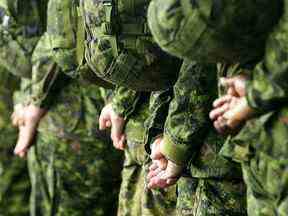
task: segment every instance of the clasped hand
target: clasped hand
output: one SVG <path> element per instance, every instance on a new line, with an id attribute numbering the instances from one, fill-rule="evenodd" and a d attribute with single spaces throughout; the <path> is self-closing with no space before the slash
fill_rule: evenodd
<path id="1" fill-rule="evenodd" d="M 149 172 L 147 177 L 148 183 L 148 188 L 152 189 L 155 188 L 165 188 L 175 184 L 180 177 L 183 167 L 178 165 L 167 159 L 165 157 L 161 152 L 161 149 L 165 144 L 162 137 L 155 139 L 155 141 L 151 147 L 151 154 L 152 164 L 149 168 Z"/>
<path id="2" fill-rule="evenodd" d="M 233 133 L 237 132 L 239 128 L 243 125 L 244 122 L 250 118 L 254 114 L 253 109 L 249 107 L 246 97 L 246 85 L 247 79 L 244 75 L 241 75 L 230 78 L 220 78 L 221 85 L 227 88 L 227 94 L 215 100 L 213 104 L 213 109 L 210 113 L 210 117 L 214 124 L 215 129 L 222 134 Z"/>

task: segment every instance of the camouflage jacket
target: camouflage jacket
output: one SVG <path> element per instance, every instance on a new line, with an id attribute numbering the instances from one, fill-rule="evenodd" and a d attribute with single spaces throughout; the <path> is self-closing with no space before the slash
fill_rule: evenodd
<path id="1" fill-rule="evenodd" d="M 78 1 L 64 0 L 50 0 L 48 6 L 47 30 L 41 40 L 42 45 L 40 45 L 37 52 L 34 56 L 33 61 L 34 69 L 42 67 L 46 67 L 46 73 L 37 76 L 37 73 L 34 73 L 35 82 L 33 86 L 33 95 L 30 102 L 39 107 L 49 107 L 53 94 L 51 89 L 56 89 L 60 90 L 62 87 L 60 83 L 64 83 L 67 78 L 66 74 L 70 77 L 75 78 L 83 85 L 95 84 L 98 86 L 103 86 L 107 88 L 113 87 L 95 76 L 81 58 L 83 53 L 82 46 L 85 42 L 78 38 L 82 35 L 82 25 L 83 19 L 80 12 Z M 54 63 L 49 66 L 50 67 L 42 65 L 41 61 L 44 62 L 42 58 L 48 58 Z M 58 69 L 54 66 L 58 65 Z M 76 51 L 79 50 L 80 54 Z"/>
<path id="2" fill-rule="evenodd" d="M 288 95 L 288 86 L 287 81 L 288 73 L 286 59 L 287 50 L 288 20 L 288 1 L 284 0 L 283 14 L 279 22 L 271 33 L 266 43 L 265 55 L 263 59 L 255 68 L 251 73 L 251 78 L 246 87 L 248 104 L 255 110 L 258 112 L 254 119 L 249 120 L 237 136 L 228 141 L 222 150 L 223 154 L 240 161 L 247 161 L 256 154 L 264 153 L 278 160 L 287 160 L 287 146 L 286 142 L 287 138 L 287 117 L 288 113 L 287 109 Z"/>
<path id="3" fill-rule="evenodd" d="M 38 43 L 33 53 L 32 64 L 33 64 L 32 77 L 32 94 L 28 100 L 33 104 L 49 110 L 48 114 L 44 118 L 39 126 L 39 130 L 44 132 L 55 133 L 59 136 L 66 136 L 77 128 L 82 128 L 83 126 L 87 129 L 86 134 L 94 135 L 98 133 L 98 123 L 97 119 L 100 111 L 109 93 L 96 85 L 92 85 L 81 80 L 74 80 L 66 74 L 72 73 L 76 70 L 78 70 L 75 49 L 76 44 L 74 32 L 77 26 L 74 20 L 77 7 L 75 1 L 50 0 L 48 5 L 47 30 Z M 67 11 L 61 14 L 60 11 Z"/>
<path id="4" fill-rule="evenodd" d="M 192 1 L 184 0 L 155 0 L 150 3 L 148 11 L 148 23 L 152 34 L 159 45 L 166 51 L 181 58 L 188 58 L 195 61 L 202 62 L 211 62 L 238 63 L 245 64 L 257 60 L 263 56 L 264 50 L 264 45 L 271 28 L 278 20 L 281 13 L 283 1 L 272 1 L 266 0 L 254 1 L 246 0 L 233 2 L 224 0 L 217 1 L 211 0 L 196 0 Z"/>
<path id="5" fill-rule="evenodd" d="M 170 160 L 187 168 L 188 173 L 194 177 L 204 178 L 208 177 L 225 178 L 241 178 L 241 171 L 236 164 L 218 155 L 219 152 L 224 142 L 224 138 L 218 135 L 214 129 L 208 115 L 211 108 L 212 101 L 217 97 L 217 85 L 216 72 L 217 68 L 215 64 L 200 64 L 187 60 L 183 63 L 178 80 L 175 85 L 173 91 L 169 90 L 162 92 L 154 93 L 150 106 L 150 117 L 146 123 L 148 131 L 148 144 L 151 143 L 151 136 L 154 137 L 162 131 L 165 144 L 163 151 L 164 155 Z"/>

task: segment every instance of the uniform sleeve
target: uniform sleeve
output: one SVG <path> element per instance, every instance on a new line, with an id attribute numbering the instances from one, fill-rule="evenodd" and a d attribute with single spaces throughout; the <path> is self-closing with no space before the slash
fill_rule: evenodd
<path id="1" fill-rule="evenodd" d="M 150 97 L 149 110 L 149 117 L 146 119 L 145 124 L 146 135 L 145 142 L 145 148 L 146 150 L 150 155 L 151 151 L 150 146 L 158 136 L 163 134 L 166 119 L 168 115 L 169 105 L 173 97 L 173 90 L 171 87 L 170 89 L 159 91 L 152 92 Z"/>
<path id="2" fill-rule="evenodd" d="M 129 89 L 125 87 L 117 87 L 114 92 L 113 98 L 112 101 L 112 105 L 113 109 L 116 113 L 120 115 L 126 119 L 134 110 L 137 104 L 141 97 L 141 92 L 139 92 Z"/>
<path id="3" fill-rule="evenodd" d="M 76 15 L 72 2 L 68 1 L 54 0 L 50 0 L 48 5 L 47 20 L 47 32 L 41 38 L 33 54 L 33 95 L 31 99 L 31 103 L 42 108 L 49 107 L 55 93 L 55 89 L 61 90 L 61 85 L 65 86 L 64 80 L 68 78 L 63 73 L 73 76 L 77 70 L 76 51 L 75 49 L 76 45 L 75 34 L 74 30 L 75 24 L 74 19 Z"/>
<path id="4" fill-rule="evenodd" d="M 283 7 L 284 12 L 278 24 L 273 31 L 269 37 L 266 44 L 266 50 L 265 55 L 263 61 L 258 64 L 254 70 L 252 74 L 252 79 L 248 83 L 246 87 L 247 93 L 247 99 L 250 106 L 260 113 L 264 113 L 274 109 L 278 107 L 283 103 L 287 103 L 288 97 L 288 29 L 288 1 L 286 0 Z"/>
<path id="5" fill-rule="evenodd" d="M 187 61 L 183 63 L 178 80 L 174 87 L 174 97 L 170 104 L 169 111 L 164 130 L 164 140 L 165 146 L 162 153 L 170 160 L 180 165 L 183 165 L 195 155 L 199 153 L 201 145 L 204 139 L 206 131 L 211 128 L 211 123 L 209 119 L 209 111 L 211 108 L 212 100 L 217 96 L 216 65 L 201 65 Z"/>

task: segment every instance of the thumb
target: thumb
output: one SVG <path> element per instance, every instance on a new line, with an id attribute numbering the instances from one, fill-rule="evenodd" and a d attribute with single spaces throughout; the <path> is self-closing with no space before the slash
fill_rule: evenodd
<path id="1" fill-rule="evenodd" d="M 101 114 L 98 121 L 99 121 L 99 129 L 102 130 L 106 129 L 107 128 L 111 127 L 111 122 L 109 117 L 104 114 L 101 113 Z"/>
<path id="2" fill-rule="evenodd" d="M 183 169 L 183 167 L 176 164 L 171 161 L 168 161 L 167 167 L 165 172 L 163 178 L 167 179 L 170 178 L 174 178 L 180 176 L 181 173 Z"/>
<path id="3" fill-rule="evenodd" d="M 154 142 L 151 147 L 151 153 L 150 158 L 153 160 L 158 160 L 164 157 L 163 156 L 163 155 L 160 150 L 160 145 L 155 142 Z"/>
<path id="4" fill-rule="evenodd" d="M 26 154 L 34 139 L 36 132 L 36 128 L 32 126 L 33 127 L 29 126 L 25 125 L 27 126 L 20 126 L 19 134 L 16 146 L 14 150 L 14 154 L 20 156 L 20 157 L 24 157 Z"/>
<path id="5" fill-rule="evenodd" d="M 113 142 L 117 146 L 119 146 L 119 141 L 120 143 L 121 139 L 124 139 L 122 135 L 123 135 L 124 125 L 124 120 L 123 120 L 120 118 L 115 118 L 113 119 L 112 120 L 111 137 L 111 138 Z"/>
<path id="6" fill-rule="evenodd" d="M 235 81 L 235 77 L 228 78 L 224 77 L 220 78 L 220 85 L 224 87 L 229 87 L 227 88 L 231 87 L 234 87 Z"/>

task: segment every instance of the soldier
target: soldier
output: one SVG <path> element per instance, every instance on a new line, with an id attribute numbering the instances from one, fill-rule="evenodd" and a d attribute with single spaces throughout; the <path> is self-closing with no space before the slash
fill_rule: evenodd
<path id="1" fill-rule="evenodd" d="M 33 71 L 32 94 L 22 116 L 15 116 L 14 120 L 20 127 L 19 139 L 14 152 L 20 156 L 24 156 L 28 150 L 38 128 L 36 144 L 29 153 L 29 166 L 32 185 L 31 206 L 31 215 L 114 215 L 117 207 L 117 197 L 120 179 L 121 156 L 112 148 L 106 133 L 99 131 L 97 121 L 100 110 L 104 104 L 107 91 L 95 85 L 91 86 L 87 80 L 72 80 L 60 71 L 76 70 L 77 62 L 73 61 L 75 41 L 73 40 L 74 31 L 78 26 L 73 22 L 77 17 L 75 1 L 66 1 L 50 0 L 48 7 L 48 15 L 47 32 L 40 40 L 33 54 Z M 56 61 L 56 57 L 62 58 L 61 64 Z M 72 57 L 69 61 L 65 59 L 66 54 Z"/>
<path id="2" fill-rule="evenodd" d="M 138 92 L 122 87 L 118 87 L 115 92 L 112 103 L 103 108 L 99 121 L 100 127 L 103 129 L 111 126 L 111 136 L 114 146 L 119 149 L 124 150 L 125 156 L 124 166 L 122 172 L 122 182 L 119 197 L 118 216 L 139 215 L 175 215 L 176 201 L 176 188 L 172 187 L 168 189 L 160 189 L 148 190 L 146 180 L 146 175 L 151 162 L 148 155 L 145 151 L 145 143 L 146 133 L 144 125 L 145 120 L 150 116 L 149 107 L 150 93 L 146 92 Z"/>
<path id="3" fill-rule="evenodd" d="M 211 57 L 218 61 L 230 63 L 236 62 L 240 63 L 240 69 L 245 68 L 245 64 L 250 62 L 252 66 L 262 57 L 265 41 L 271 30 L 278 21 L 281 11 L 282 1 L 275 2 L 259 1 L 247 8 L 243 7 L 233 11 L 233 4 L 222 2 L 214 2 L 209 5 L 210 1 L 194 1 L 185 5 L 185 1 L 165 1 L 157 0 L 150 5 L 149 14 L 150 26 L 155 37 L 163 49 L 180 56 L 193 60 L 197 60 L 204 62 L 211 61 Z M 253 215 L 286 215 L 287 204 L 284 190 L 280 192 L 285 186 L 279 187 L 280 182 L 273 181 L 268 175 L 275 176 L 278 172 L 280 181 L 285 181 L 285 173 L 272 159 L 270 164 L 264 159 L 267 155 L 260 151 L 259 155 L 252 152 L 259 149 L 259 140 L 265 139 L 265 149 L 269 152 L 274 152 L 269 146 L 283 146 L 274 139 L 268 136 L 268 132 L 263 133 L 263 128 L 269 127 L 265 122 L 272 121 L 266 118 L 260 118 L 259 124 L 251 124 L 249 130 L 243 128 L 241 132 L 243 136 L 226 146 L 222 149 L 222 153 L 239 161 L 244 161 L 242 167 L 244 171 L 245 180 L 248 185 L 248 214 Z M 217 119 L 215 126 L 221 132 L 225 132 L 229 125 L 234 129 L 246 118 L 251 115 L 251 109 L 244 103 L 243 95 L 243 76 L 234 80 L 225 80 L 224 82 L 229 87 L 227 91 L 230 95 L 226 96 L 215 102 L 216 109 L 211 115 L 212 119 Z M 283 76 L 283 70 L 277 70 L 277 63 L 280 55 L 285 56 L 280 48 L 285 34 L 285 14 L 277 33 L 271 33 L 275 38 L 269 41 L 268 57 L 266 61 L 273 71 L 276 68 L 278 81 L 279 73 Z M 275 92 L 274 88 L 280 89 L 286 85 L 280 84 L 281 88 L 277 88 L 279 83 L 270 82 L 271 75 L 265 76 L 267 64 L 261 64 L 255 68 L 260 73 L 254 73 L 259 81 L 253 83 L 255 98 L 260 99 L 259 95 L 265 100 L 268 93 Z M 218 68 L 219 76 L 232 75 L 236 71 L 231 67 L 222 66 Z M 257 13 L 253 19 L 248 18 L 250 14 L 262 10 L 261 16 Z M 243 6 L 248 5 L 248 0 L 235 3 Z M 245 28 L 248 20 L 252 21 L 250 26 L 254 29 Z M 217 23 L 222 25 L 218 32 L 215 27 Z M 259 51 L 257 59 L 252 55 Z M 254 34 L 259 30 L 259 34 L 256 38 Z M 224 114 L 228 110 L 230 105 L 232 110 Z M 237 46 L 242 52 L 237 53 Z M 275 50 L 281 50 L 277 55 Z M 202 54 L 198 60 L 197 54 Z M 282 136 L 274 132 L 277 137 Z M 268 123 L 274 125 L 275 121 Z M 183 35 L 191 35 L 184 38 Z M 254 50 L 250 54 L 252 46 Z M 284 159 L 285 151 L 282 151 Z M 200 25 L 196 26 L 195 21 Z M 272 51 L 271 47 L 275 48 L 278 47 Z M 202 36 L 206 40 L 201 40 Z"/>
<path id="4" fill-rule="evenodd" d="M 218 155 L 219 151 L 224 143 L 224 139 L 220 137 L 214 129 L 209 119 L 209 112 L 213 99 L 217 97 L 216 66 L 215 64 L 208 65 L 200 64 L 186 60 L 183 64 L 178 80 L 174 87 L 174 96 L 170 104 L 168 116 L 165 121 L 166 115 L 162 116 L 163 120 L 165 124 L 161 139 L 154 142 L 151 147 L 152 152 L 151 156 L 155 163 L 150 167 L 149 180 L 149 187 L 157 187 L 164 188 L 174 183 L 178 180 L 177 185 L 178 192 L 177 207 L 177 215 L 246 215 L 245 193 L 246 189 L 242 179 L 242 173 L 239 165 Z"/>
<path id="5" fill-rule="evenodd" d="M 86 68 L 82 63 L 85 63 L 81 45 L 84 43 L 85 35 L 81 35 L 81 18 L 76 21 L 72 18 L 72 23 L 66 22 L 77 12 L 76 7 L 70 7 L 71 2 L 67 1 L 54 1 L 55 7 L 48 10 L 51 12 L 60 10 L 66 12 L 50 18 L 57 19 L 48 31 L 52 40 L 50 48 L 53 53 L 52 57 L 62 69 L 66 73 L 80 79 L 89 74 L 89 70 L 82 70 Z M 107 38 L 111 37 L 111 41 L 122 34 L 122 43 L 118 46 L 124 46 L 121 51 L 130 53 L 129 58 L 135 54 L 138 59 L 136 63 L 133 67 L 140 66 L 137 70 L 148 70 L 155 71 L 160 70 L 165 70 L 167 66 L 162 68 L 161 64 L 157 65 L 157 60 L 163 56 L 162 65 L 166 55 L 153 45 L 151 36 L 146 32 L 147 28 L 143 29 L 146 25 L 143 9 L 148 3 L 139 1 L 136 8 L 130 8 L 130 4 L 123 3 L 119 3 L 119 7 L 123 21 L 122 27 L 125 28 L 119 32 L 114 32 L 113 35 L 107 35 Z M 132 176 L 123 174 L 127 180 L 122 186 L 124 192 L 120 194 L 134 193 L 130 188 L 130 184 L 134 188 L 139 188 L 135 196 L 139 196 L 145 188 L 143 183 L 144 179 L 143 175 L 147 162 L 146 163 L 147 155 L 144 154 L 143 135 L 134 134 L 137 131 L 143 131 L 143 120 L 147 114 L 146 108 L 147 106 L 147 95 L 146 99 L 137 105 L 137 109 L 132 109 L 132 114 L 131 121 L 128 122 L 126 132 L 130 136 L 127 136 L 128 143 L 135 147 L 130 148 L 126 151 L 128 156 L 126 162 L 129 171 L 129 163 L 135 164 L 135 174 L 140 173 L 139 183 L 135 184 Z M 106 45 L 109 46 L 108 41 L 103 37 L 99 44 L 96 44 L 98 36 L 107 34 L 101 31 L 108 27 L 110 23 L 106 24 L 102 16 L 106 15 L 105 10 L 108 13 L 112 5 L 108 2 L 85 1 L 81 1 L 81 6 L 78 10 L 85 19 L 87 39 L 87 45 L 85 50 L 87 59 L 87 55 L 91 52 L 90 48 L 99 45 L 101 49 L 107 48 Z M 130 214 L 129 210 L 140 204 L 141 207 L 137 214 L 146 211 L 148 215 L 168 212 L 171 216 L 174 209 L 173 204 L 175 204 L 175 187 L 174 193 L 160 192 L 153 192 L 145 193 L 145 198 L 147 202 L 142 204 L 142 200 L 136 200 L 135 205 L 127 206 L 134 196 L 125 198 L 123 210 L 119 210 L 119 214 Z M 44 88 L 40 87 L 40 93 L 36 94 L 38 98 L 46 98 L 50 86 L 52 86 L 57 74 L 50 74 L 41 82 Z M 108 67 L 112 63 L 108 61 L 112 57 L 109 52 L 106 56 L 108 62 L 106 62 L 103 55 L 103 62 L 98 59 L 93 67 Z M 24 142 L 19 144 L 16 150 L 19 154 L 26 151 L 28 142 Z M 119 60 L 119 66 L 123 67 L 121 70 L 127 70 L 124 67 L 129 66 L 123 59 L 123 62 Z M 164 206 L 165 200 L 162 194 L 172 196 L 167 200 L 168 204 Z M 177 62 L 173 61 L 168 63 L 169 67 L 173 64 L 173 68 L 177 67 Z M 142 56 L 145 56 L 145 66 L 142 65 Z M 156 198 L 157 202 L 151 207 L 151 201 L 155 200 Z M 41 117 L 41 112 L 38 108 L 38 118 Z M 91 30 L 94 22 L 98 26 Z M 134 124 L 138 125 L 139 130 L 135 130 Z M 75 24 L 79 28 L 74 28 L 70 23 Z M 70 32 L 78 32 L 75 37 Z M 76 39 L 81 42 L 76 44 L 76 51 L 75 48 Z M 138 162 L 135 157 L 141 156 Z M 129 132 L 129 126 L 134 132 Z M 135 23 L 131 22 L 134 20 L 138 21 Z M 63 40 L 66 36 L 68 40 Z M 134 57 L 132 64 L 136 60 Z M 64 32 L 68 30 L 70 33 Z"/>
<path id="6" fill-rule="evenodd" d="M 35 1 L 31 0 L 19 1 L 8 1 L 0 0 L 0 9 L 1 13 L 0 18 L 0 41 L 1 89 L 1 131 L 0 135 L 1 139 L 1 167 L 0 186 L 1 190 L 0 195 L 0 215 L 28 215 L 29 211 L 28 199 L 30 188 L 29 180 L 26 163 L 16 158 L 12 158 L 13 154 L 12 147 L 16 140 L 16 131 L 12 127 L 9 117 L 13 109 L 13 95 L 20 87 L 20 78 L 31 76 L 31 65 L 30 58 L 37 42 L 44 29 L 45 16 L 43 15 L 46 10 L 45 5 L 45 1 Z"/>
<path id="7" fill-rule="evenodd" d="M 228 88 L 228 93 L 214 102 L 214 109 L 211 113 L 211 117 L 215 122 L 215 127 L 219 130 L 224 132 L 228 129 L 234 131 L 239 129 L 243 124 L 245 125 L 237 135 L 228 140 L 223 151 L 225 155 L 241 162 L 245 181 L 247 185 L 247 192 L 248 214 L 253 216 L 264 215 L 288 215 L 288 209 L 287 200 L 288 195 L 287 190 L 287 160 L 288 156 L 286 143 L 287 129 L 287 72 L 286 59 L 287 51 L 286 47 L 287 41 L 287 8 L 288 2 L 284 1 L 283 13 L 281 19 L 270 34 L 266 44 L 266 50 L 264 58 L 257 65 L 251 73 L 251 77 L 236 76 L 222 80 L 222 84 Z"/>
<path id="8" fill-rule="evenodd" d="M 194 65 L 211 77 L 217 70 L 205 69 L 204 65 L 208 62 L 214 63 L 223 62 L 230 64 L 239 62 L 243 66 L 258 59 L 263 50 L 261 46 L 264 42 L 268 31 L 277 19 L 272 19 L 268 22 L 262 23 L 264 17 L 268 18 L 267 14 L 260 16 L 258 20 L 253 18 L 253 13 L 249 12 L 254 7 L 265 6 L 265 1 L 253 5 L 243 1 L 233 4 L 223 2 L 213 3 L 209 1 L 194 1 L 185 5 L 184 1 L 152 1 L 148 12 L 149 24 L 153 35 L 162 48 L 174 55 L 184 58 L 188 58 L 180 73 L 178 80 L 174 88 L 179 95 L 178 104 L 174 102 L 169 116 L 166 123 L 166 136 L 172 138 L 164 140 L 160 148 L 161 155 L 175 162 L 180 163 L 179 158 L 185 158 L 189 149 L 186 144 L 181 146 L 174 145 L 180 143 L 178 137 L 188 137 L 189 133 L 183 133 L 183 120 L 179 117 L 181 113 L 180 107 L 188 107 L 182 103 L 200 99 L 193 94 L 203 91 L 188 90 L 192 83 L 198 83 L 193 79 L 197 78 L 197 70 L 191 69 Z M 184 181 L 180 178 L 179 187 L 178 207 L 182 215 L 207 215 L 222 214 L 226 215 L 245 214 L 243 195 L 245 189 L 236 184 L 237 172 L 232 167 L 232 162 L 217 155 L 223 144 L 224 139 L 217 141 L 217 136 L 212 133 L 203 144 L 205 148 L 200 151 L 200 159 L 193 156 L 190 163 L 191 177 L 197 177 Z M 164 186 L 168 184 L 169 176 L 169 167 L 164 171 L 152 173 L 151 185 Z M 214 148 L 214 157 L 218 158 L 219 163 L 215 162 L 206 164 L 208 169 L 203 169 L 201 159 L 205 158 L 207 162 L 211 156 Z M 222 175 L 222 171 L 230 165 L 231 169 L 236 173 L 234 177 Z M 187 113 L 192 113 L 193 122 L 197 122 L 197 110 L 192 106 Z M 211 170 L 214 175 L 203 178 L 196 169 L 200 166 L 201 175 L 205 170 L 208 174 Z M 256 43 L 253 37 L 249 38 L 245 32 L 261 36 Z M 236 20 L 243 23 L 243 28 L 236 28 L 232 25 Z M 238 73 L 237 67 L 230 66 L 228 73 Z M 223 200 L 221 193 L 226 195 L 228 206 L 223 202 L 216 200 Z M 254 50 L 251 52 L 243 47 L 253 44 Z M 271 5 L 270 16 L 278 11 Z M 253 32 L 247 24 L 248 20 L 253 27 Z M 203 77 L 198 80 L 210 80 L 202 74 Z M 196 107 L 201 109 L 202 99 Z M 226 67 L 219 67 L 217 72 L 221 74 L 221 69 Z M 238 178 L 242 176 L 238 168 Z M 238 7 L 238 13 L 232 13 Z M 211 92 L 216 92 L 216 85 Z M 190 98 L 185 100 L 185 93 Z M 238 39 L 240 44 L 234 44 Z M 216 194 L 213 188 L 218 189 Z M 234 203 L 240 205 L 228 205 Z M 220 178 L 216 177 L 217 172 Z M 210 131 L 214 130 L 210 126 Z M 206 109 L 206 118 L 208 113 Z M 162 181 L 166 179 L 167 183 Z"/>
<path id="9" fill-rule="evenodd" d="M 96 75 L 115 84 L 137 90 L 145 90 L 164 89 L 172 85 L 176 77 L 179 63 L 174 59 L 163 53 L 153 41 L 147 26 L 146 15 L 146 11 L 149 1 L 136 0 L 128 1 L 108 1 L 104 2 L 86 1 L 80 1 L 84 9 L 83 12 L 85 19 L 86 36 L 85 57 L 87 63 Z M 148 115 L 147 106 L 147 98 L 142 102 L 143 98 L 137 103 L 132 100 L 135 96 L 136 92 L 127 90 L 120 88 L 113 101 L 113 105 L 108 106 L 102 113 L 109 119 L 112 115 L 119 120 L 120 117 L 125 118 L 127 123 L 125 131 L 127 143 L 125 150 L 125 160 L 122 175 L 123 180 L 119 198 L 119 215 L 173 215 L 175 204 L 175 189 L 173 193 L 173 187 L 168 190 L 160 190 L 146 191 L 144 185 L 145 177 L 144 173 L 151 162 L 144 150 L 144 134 L 143 122 Z M 111 135 L 115 145 L 123 149 L 123 131 L 117 136 L 114 132 L 115 128 L 120 130 L 123 126 L 114 126 L 115 121 L 110 120 L 112 127 Z M 130 114 L 127 119 L 127 112 Z M 164 76 L 159 78 L 159 74 Z"/>

